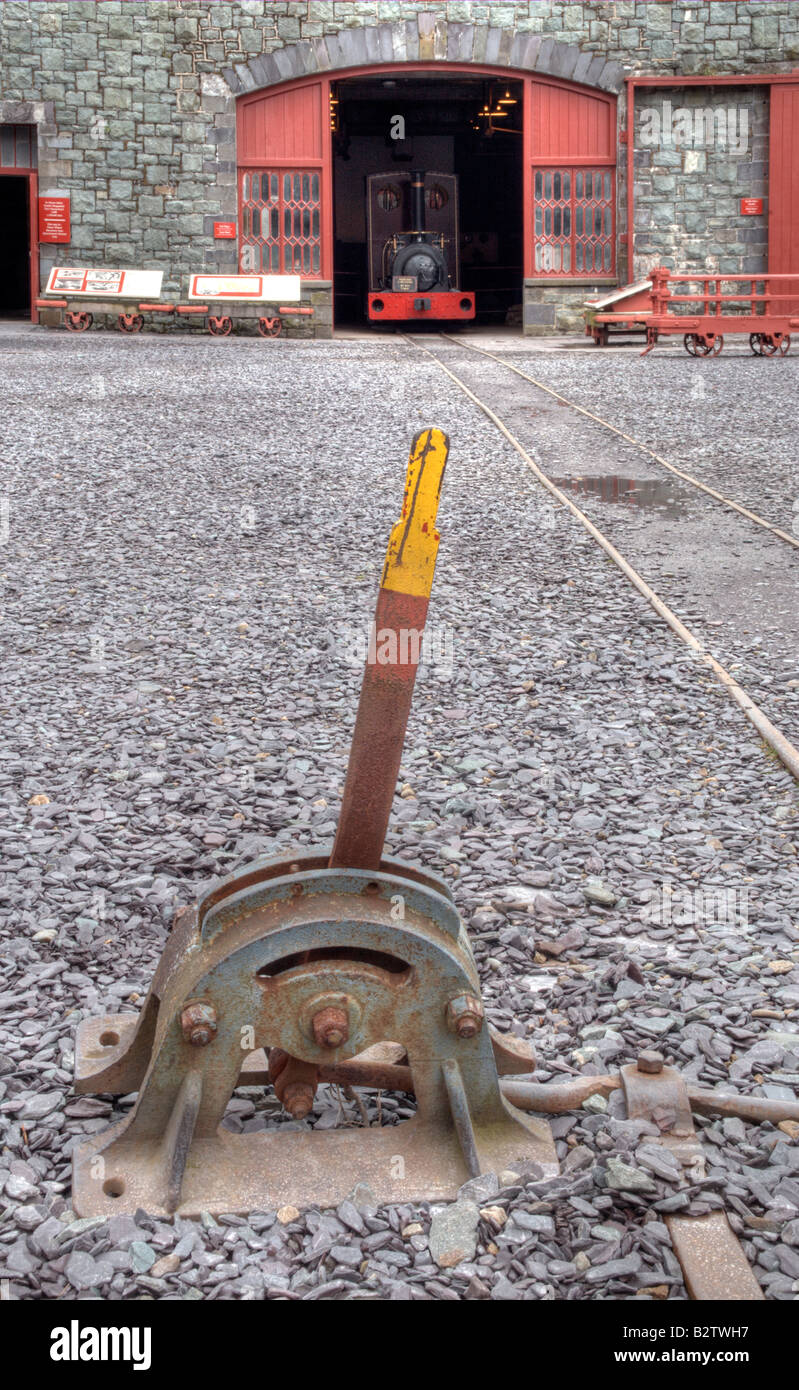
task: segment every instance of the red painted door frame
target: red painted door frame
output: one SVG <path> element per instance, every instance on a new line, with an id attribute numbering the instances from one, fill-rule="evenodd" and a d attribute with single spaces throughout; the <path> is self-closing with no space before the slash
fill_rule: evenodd
<path id="1" fill-rule="evenodd" d="M 331 84 L 353 78 L 393 74 L 406 75 L 429 72 L 439 74 L 448 73 L 523 82 L 523 132 L 522 137 L 524 278 L 532 277 L 534 273 L 533 218 L 533 160 L 535 153 L 532 147 L 532 82 L 604 98 L 615 105 L 616 96 L 592 87 L 524 70 L 488 65 L 434 61 L 419 62 L 376 64 L 343 69 L 327 75 L 314 75 L 256 90 L 238 98 L 237 109 L 274 95 L 318 83 L 322 85 L 323 154 L 321 161 L 304 161 L 322 171 L 322 250 L 320 279 L 333 280 L 333 174 L 332 141 L 328 117 Z M 264 159 L 261 166 L 288 167 L 297 160 Z M 237 161 L 240 167 L 257 167 L 260 160 L 248 157 Z M 241 227 L 241 205 L 238 222 Z M 548 160 L 551 164 L 564 161 Z"/>
<path id="2" fill-rule="evenodd" d="M 522 88 L 523 92 L 522 177 L 523 200 L 522 219 L 523 254 L 523 279 L 531 278 L 533 274 L 534 260 L 533 215 L 533 160 L 534 152 L 532 148 L 532 83 L 524 80 Z"/>
<path id="3" fill-rule="evenodd" d="M 31 302 L 30 317 L 32 322 L 38 322 L 38 313 L 34 304 L 39 295 L 39 239 L 38 216 L 38 174 L 33 171 L 28 171 L 29 217 L 29 247 Z"/>
<path id="4" fill-rule="evenodd" d="M 770 123 L 768 233 L 768 269 L 773 273 L 799 274 L 799 82 L 772 87 L 770 102 Z M 790 313 L 797 311 L 794 304 L 790 306 Z"/>
<path id="5" fill-rule="evenodd" d="M 0 167 L 0 178 L 9 177 L 22 177 L 27 179 L 28 191 L 29 259 L 30 307 L 30 318 L 32 322 L 39 322 L 34 300 L 39 296 L 39 253 L 38 230 L 38 173 L 30 168 Z"/>

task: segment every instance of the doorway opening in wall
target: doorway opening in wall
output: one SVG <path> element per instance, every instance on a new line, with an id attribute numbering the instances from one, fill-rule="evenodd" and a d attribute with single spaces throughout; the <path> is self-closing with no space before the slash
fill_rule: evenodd
<path id="1" fill-rule="evenodd" d="M 444 245 L 448 272 L 458 290 L 475 293 L 476 325 L 521 327 L 523 290 L 523 173 L 522 158 L 523 94 L 521 80 L 421 73 L 342 79 L 331 88 L 334 193 L 334 301 L 336 326 L 366 324 L 368 296 L 385 265 L 382 231 L 375 231 L 382 211 L 391 227 L 392 191 L 396 185 L 398 219 L 406 215 L 411 171 L 427 173 L 426 196 L 434 214 L 428 222 L 446 224 Z M 446 199 L 453 189 L 458 213 L 448 221 L 435 199 Z M 370 229 L 369 199 L 384 199 Z M 432 187 L 431 174 L 449 176 Z M 384 184 L 372 176 L 389 174 Z M 396 231 L 412 230 L 398 224 Z"/>
<path id="2" fill-rule="evenodd" d="M 0 268 L 0 318 L 30 318 L 31 305 L 30 234 L 29 182 L 26 176 L 0 174 Z"/>

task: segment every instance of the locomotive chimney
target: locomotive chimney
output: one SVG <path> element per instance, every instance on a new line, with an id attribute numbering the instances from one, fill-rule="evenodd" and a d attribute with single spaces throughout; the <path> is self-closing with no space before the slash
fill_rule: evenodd
<path id="1" fill-rule="evenodd" d="M 412 171 L 411 176 L 411 203 L 410 207 L 411 217 L 411 231 L 417 235 L 425 233 L 425 214 L 424 193 L 425 175 L 424 171 Z"/>

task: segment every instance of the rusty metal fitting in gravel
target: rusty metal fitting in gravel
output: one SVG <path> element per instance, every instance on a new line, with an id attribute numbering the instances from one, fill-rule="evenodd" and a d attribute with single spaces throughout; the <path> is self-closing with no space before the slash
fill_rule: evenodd
<path id="1" fill-rule="evenodd" d="M 449 1001 L 446 1012 L 446 1019 L 448 1030 L 462 1039 L 470 1039 L 479 1033 L 483 1024 L 484 1013 L 481 1001 L 472 995 L 460 995 Z"/>
<path id="2" fill-rule="evenodd" d="M 335 1049 L 345 1044 L 349 1037 L 349 1020 L 347 1010 L 337 1006 L 329 1006 L 321 1009 L 313 1016 L 312 1023 L 313 1038 L 317 1046 L 331 1049 Z"/>
<path id="3" fill-rule="evenodd" d="M 184 1040 L 194 1046 L 205 1046 L 213 1040 L 217 1032 L 218 1023 L 216 1011 L 212 1005 L 202 1002 L 195 1002 L 184 1005 L 181 1015 L 181 1027 Z"/>
<path id="4" fill-rule="evenodd" d="M 312 1109 L 314 1101 L 314 1088 L 306 1082 L 291 1082 L 286 1087 L 282 1097 L 282 1104 L 285 1110 L 295 1119 L 301 1119 L 308 1115 Z"/>
<path id="5" fill-rule="evenodd" d="M 637 1059 L 637 1070 L 642 1073 L 656 1075 L 661 1073 L 664 1065 L 664 1058 L 659 1052 L 655 1050 L 648 1049 L 641 1052 Z"/>

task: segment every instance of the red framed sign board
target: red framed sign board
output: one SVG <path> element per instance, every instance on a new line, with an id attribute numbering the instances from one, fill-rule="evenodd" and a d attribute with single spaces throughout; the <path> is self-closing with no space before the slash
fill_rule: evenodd
<path id="1" fill-rule="evenodd" d="M 763 213 L 763 198 L 759 197 L 742 197 L 740 201 L 740 213 L 743 215 L 758 215 Z"/>
<path id="2" fill-rule="evenodd" d="M 203 273 L 190 275 L 188 299 L 232 299 L 256 301 L 270 300 L 279 303 L 298 303 L 301 298 L 301 281 L 299 275 L 218 275 Z"/>
<path id="3" fill-rule="evenodd" d="M 65 244 L 70 242 L 71 237 L 70 218 L 70 198 L 66 196 L 43 196 L 38 198 L 38 214 L 39 242 Z"/>
<path id="4" fill-rule="evenodd" d="M 236 222 L 223 221 L 225 222 L 214 222 L 214 239 L 236 239 Z"/>

